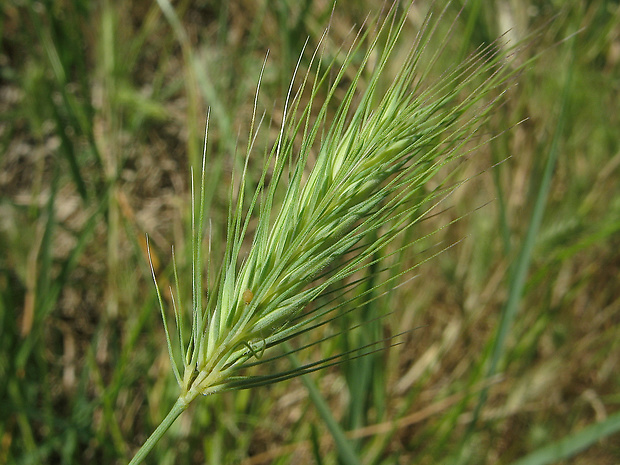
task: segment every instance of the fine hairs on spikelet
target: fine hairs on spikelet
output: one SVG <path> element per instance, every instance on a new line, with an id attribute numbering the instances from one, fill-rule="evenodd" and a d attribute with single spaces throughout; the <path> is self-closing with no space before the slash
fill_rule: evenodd
<path id="1" fill-rule="evenodd" d="M 183 317 L 173 294 L 173 305 L 178 331 L 179 346 L 173 345 L 160 292 L 157 288 L 172 365 L 180 390 L 179 401 L 133 460 L 138 463 L 194 398 L 230 389 L 244 389 L 297 376 L 338 362 L 338 356 L 282 372 L 248 374 L 241 369 L 268 361 L 263 353 L 274 347 L 285 348 L 283 343 L 298 335 L 305 334 L 335 317 L 335 310 L 350 311 L 341 304 L 308 305 L 331 288 L 350 293 L 355 287 L 337 285 L 373 263 L 373 255 L 384 250 L 401 234 L 413 227 L 456 187 L 447 185 L 452 164 L 469 152 L 467 145 L 499 102 L 517 68 L 511 66 L 512 51 L 503 44 L 490 44 L 443 72 L 439 79 L 429 78 L 430 68 L 436 63 L 448 38 L 443 38 L 439 51 L 428 46 L 442 16 L 433 21 L 427 16 L 413 44 L 399 44 L 399 38 L 411 8 L 401 9 L 395 2 L 383 21 L 362 28 L 350 48 L 337 60 L 325 64 L 321 44 L 315 49 L 307 73 L 294 88 L 300 64 L 293 75 L 277 139 L 268 155 L 257 188 L 249 196 L 246 192 L 246 172 L 260 122 L 253 116 L 245 163 L 236 200 L 232 200 L 227 224 L 226 248 L 217 280 L 203 304 L 204 233 L 205 225 L 206 141 L 197 196 L 192 185 L 193 256 L 191 337 L 185 342 L 181 326 Z M 411 50 L 385 92 L 386 70 L 397 44 Z M 347 89 L 333 117 L 327 118 L 337 90 Z M 320 104 L 318 115 L 310 115 L 318 97 L 326 91 L 327 98 Z M 395 286 L 400 273 L 381 285 Z M 248 237 L 250 219 L 257 223 L 254 232 Z M 354 77 L 344 74 L 356 62 Z M 372 346 L 360 349 L 362 354 L 375 350 Z M 428 180 L 434 180 L 434 189 L 428 189 Z"/>

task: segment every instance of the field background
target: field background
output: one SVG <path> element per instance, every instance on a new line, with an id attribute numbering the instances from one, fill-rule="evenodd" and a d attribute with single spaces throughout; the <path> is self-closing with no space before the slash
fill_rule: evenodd
<path id="1" fill-rule="evenodd" d="M 207 107 L 211 112 L 208 181 L 215 257 L 223 240 L 230 176 L 245 147 L 256 84 L 267 49 L 270 53 L 258 103 L 275 122 L 263 130 L 259 147 L 273 140 L 290 76 L 307 37 L 312 50 L 333 13 L 330 1 L 177 1 L 166 16 L 156 1 L 8 0 L 0 7 L 0 464 L 125 464 L 168 411 L 178 394 L 169 364 L 165 340 L 145 252 L 145 233 L 150 236 L 161 285 L 171 278 L 171 245 L 175 245 L 182 284 L 190 291 L 188 248 L 190 238 L 189 167 L 199 165 Z M 310 376 L 364 464 L 411 464 L 558 463 L 610 465 L 620 463 L 620 5 L 612 1 L 470 1 L 455 21 L 462 2 L 453 2 L 440 24 L 438 40 L 452 29 L 443 63 L 448 66 L 511 27 L 509 38 L 519 40 L 540 28 L 539 37 L 520 59 L 541 55 L 527 66 L 487 129 L 489 135 L 507 131 L 475 152 L 462 167 L 462 178 L 482 172 L 448 199 L 445 211 L 413 231 L 420 236 L 461 216 L 468 215 L 404 254 L 386 258 L 410 267 L 425 250 L 461 242 L 402 278 L 407 283 L 337 322 L 344 328 L 366 321 L 360 328 L 319 346 L 306 356 L 310 361 L 412 328 L 403 344 Z M 179 419 L 149 457 L 148 463 L 170 464 L 338 463 L 337 444 L 300 379 L 279 384 L 200 399 Z M 380 1 L 344 0 L 337 3 L 327 45 L 333 54 L 362 19 L 381 10 Z M 414 4 L 401 44 L 410 44 L 429 6 L 438 12 L 444 2 Z M 250 162 L 251 177 L 260 175 L 261 156 Z M 387 309 L 392 313 L 381 321 L 372 320 Z"/>

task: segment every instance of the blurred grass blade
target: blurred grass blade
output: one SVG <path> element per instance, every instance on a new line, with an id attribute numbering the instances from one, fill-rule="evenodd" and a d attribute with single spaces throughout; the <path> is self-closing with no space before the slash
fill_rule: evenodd
<path id="1" fill-rule="evenodd" d="M 320 444 L 320 438 L 316 426 L 313 422 L 310 426 L 310 433 L 311 437 L 310 439 L 312 450 L 314 460 L 317 465 L 323 465 L 324 461 L 321 453 Z"/>
<path id="2" fill-rule="evenodd" d="M 543 465 L 555 463 L 569 459 L 590 446 L 614 434 L 620 432 L 620 411 L 608 417 L 606 420 L 591 425 L 576 433 L 568 435 L 559 441 L 550 444 L 512 463 L 512 465 Z"/>
<path id="3" fill-rule="evenodd" d="M 564 136 L 564 131 L 566 108 L 571 90 L 574 55 L 574 49 L 571 48 L 567 68 L 567 73 L 558 113 L 558 118 L 555 132 L 547 158 L 543 174 L 537 194 L 529 226 L 520 251 L 511 274 L 507 300 L 502 312 L 500 321 L 495 338 L 492 343 L 489 365 L 486 371 L 487 378 L 496 374 L 500 360 L 505 355 L 507 348 L 507 339 L 513 322 L 518 312 L 532 257 L 533 252 L 541 226 L 546 207 L 554 172 L 560 149 L 560 142 Z M 484 389 L 481 393 L 473 415 L 473 419 L 463 440 L 464 445 L 474 429 L 488 395 L 488 389 Z M 575 38 L 570 40 L 574 47 Z"/>
<path id="4" fill-rule="evenodd" d="M 301 376 L 301 380 L 305 386 L 313 403 L 326 426 L 329 430 L 335 442 L 339 456 L 343 463 L 347 465 L 361 465 L 361 462 L 354 450 L 349 440 L 340 426 L 331 413 L 331 409 L 321 394 L 311 377 L 307 374 Z M 295 368 L 300 368 L 301 364 L 297 358 L 292 352 L 292 347 L 285 342 L 285 348 L 289 353 L 289 358 Z"/>
<path id="5" fill-rule="evenodd" d="M 16 354 L 16 366 L 25 367 L 29 359 L 32 350 L 40 341 L 39 339 L 45 327 L 44 323 L 54 309 L 63 289 L 70 280 L 71 274 L 78 265 L 79 260 L 87 247 L 98 222 L 106 210 L 109 188 L 105 191 L 97 207 L 88 218 L 77 237 L 76 243 L 68 257 L 63 261 L 57 276 L 53 276 L 51 271 L 53 247 L 52 237 L 57 226 L 53 210 L 53 202 L 55 198 L 55 187 L 51 195 L 48 207 L 46 230 L 41 250 L 39 254 L 41 265 L 38 271 L 39 279 L 36 285 L 36 310 L 35 321 L 36 325 L 33 329 L 33 333 L 26 338 Z"/>

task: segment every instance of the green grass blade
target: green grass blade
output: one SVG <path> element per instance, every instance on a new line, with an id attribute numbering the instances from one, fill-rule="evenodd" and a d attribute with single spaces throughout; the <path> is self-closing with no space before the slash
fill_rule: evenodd
<path id="1" fill-rule="evenodd" d="M 302 375 L 301 380 L 308 391 L 310 397 L 318 412 L 334 439 L 338 452 L 340 458 L 345 465 L 361 465 L 361 462 L 349 440 L 346 437 L 345 433 L 333 416 L 330 408 L 310 376 L 308 375 Z M 296 369 L 302 366 L 294 355 L 290 353 L 289 358 Z M 292 352 L 292 348 L 285 343 L 285 348 L 288 352 Z"/>
<path id="2" fill-rule="evenodd" d="M 564 86 L 554 138 L 553 138 L 536 198 L 531 218 L 522 247 L 516 261 L 509 285 L 509 294 L 502 312 L 496 335 L 492 343 L 489 363 L 485 376 L 490 377 L 496 374 L 500 360 L 505 355 L 507 348 L 507 339 L 513 322 L 518 312 L 530 265 L 532 259 L 532 255 L 541 226 L 553 177 L 554 168 L 559 155 L 560 143 L 563 137 L 565 121 L 565 110 L 571 88 L 572 78 L 572 63 L 574 56 L 574 52 L 571 48 L 571 59 L 568 66 L 568 73 Z M 464 444 L 473 431 L 487 398 L 488 389 L 484 389 L 481 393 L 473 415 L 473 420 L 463 440 Z M 574 44 L 574 37 L 571 42 Z"/>
<path id="3" fill-rule="evenodd" d="M 543 465 L 555 463 L 569 459 L 590 446 L 614 434 L 620 432 L 620 411 L 608 417 L 606 420 L 591 425 L 576 433 L 568 435 L 560 440 L 543 447 L 512 463 L 512 465 Z"/>

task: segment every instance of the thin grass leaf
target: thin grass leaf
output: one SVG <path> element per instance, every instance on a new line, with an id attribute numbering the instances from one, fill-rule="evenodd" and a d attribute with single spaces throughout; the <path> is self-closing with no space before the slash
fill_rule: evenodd
<path id="1" fill-rule="evenodd" d="M 578 432 L 568 435 L 562 439 L 539 449 L 514 462 L 513 465 L 544 465 L 558 462 L 569 459 L 596 443 L 620 432 L 620 413 L 615 413 L 605 420 L 590 425 Z"/>
<path id="2" fill-rule="evenodd" d="M 361 461 L 347 437 L 337 421 L 331 413 L 331 409 L 323 397 L 312 379 L 307 375 L 302 375 L 301 380 L 308 391 L 312 401 L 323 421 L 328 428 L 334 440 L 342 463 L 349 465 L 361 465 Z M 293 353 L 289 357 L 297 370 L 301 365 Z M 290 352 L 291 347 L 287 347 Z"/>
<path id="3" fill-rule="evenodd" d="M 519 309 L 521 298 L 530 266 L 533 251 L 542 222 L 553 177 L 554 168 L 559 155 L 560 146 L 565 120 L 565 108 L 571 88 L 574 53 L 571 49 L 571 57 L 558 113 L 558 119 L 555 132 L 547 158 L 544 171 L 537 194 L 530 222 L 512 273 L 509 288 L 509 294 L 501 315 L 500 322 L 490 350 L 486 372 L 486 376 L 490 377 L 496 374 L 498 365 L 508 348 L 507 341 L 510 329 Z M 473 420 L 468 428 L 468 433 L 463 437 L 463 446 L 472 433 L 488 396 L 488 389 L 481 390 L 481 392 L 473 414 Z M 574 37 L 571 42 L 575 43 Z"/>

